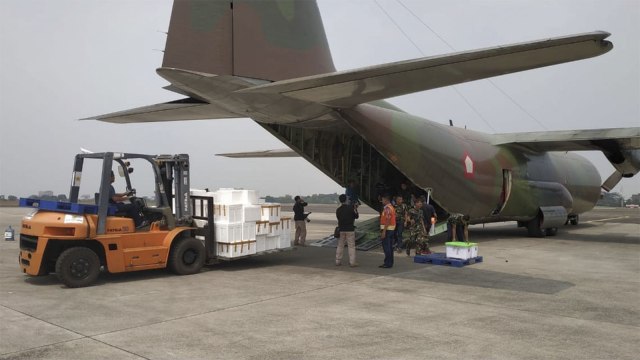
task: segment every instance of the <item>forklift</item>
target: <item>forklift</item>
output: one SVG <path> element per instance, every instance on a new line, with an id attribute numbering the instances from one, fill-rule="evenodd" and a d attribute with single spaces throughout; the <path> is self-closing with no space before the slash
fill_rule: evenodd
<path id="1" fill-rule="evenodd" d="M 69 202 L 50 201 L 34 199 L 20 199 L 20 206 L 35 208 L 33 212 L 23 218 L 20 236 L 20 249 L 19 262 L 23 273 L 34 276 L 42 276 L 54 272 L 62 283 L 71 288 L 88 286 L 95 282 L 102 271 L 114 273 L 166 268 L 179 275 L 197 274 L 205 264 L 216 262 L 212 197 L 190 195 L 189 158 L 187 154 L 169 155 L 151 155 L 107 152 L 102 153 L 79 154 L 75 156 Z M 134 220 L 118 212 L 118 208 L 110 198 L 112 166 L 118 164 L 118 171 L 125 180 L 130 202 L 135 205 L 148 225 L 137 229 Z M 136 197 L 129 174 L 133 172 L 129 161 L 135 159 L 146 160 L 151 166 L 155 179 L 155 200 L 153 205 L 147 204 L 144 198 Z M 101 178 L 99 192 L 95 194 L 95 204 L 80 204 L 78 200 L 84 162 L 89 159 L 102 161 Z M 197 200 L 204 216 L 192 216 Z M 194 219 L 205 220 L 204 226 L 197 228 L 194 224 Z M 195 237 L 204 237 L 204 242 Z"/>

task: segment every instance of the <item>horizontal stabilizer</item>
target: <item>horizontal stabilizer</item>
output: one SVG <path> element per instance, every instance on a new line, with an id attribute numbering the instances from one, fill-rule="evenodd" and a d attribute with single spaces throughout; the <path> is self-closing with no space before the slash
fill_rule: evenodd
<path id="1" fill-rule="evenodd" d="M 611 50 L 613 45 L 605 39 L 611 34 L 599 31 L 594 32 L 530 42 L 488 48 L 385 64 L 352 70 L 279 81 L 269 84 L 249 88 L 237 91 L 238 94 L 279 94 L 295 99 L 317 103 L 336 108 L 348 108 L 363 103 L 456 84 L 557 64 L 598 56 Z"/>
<path id="2" fill-rule="evenodd" d="M 230 153 L 220 154 L 216 154 L 216 156 L 219 156 L 231 158 L 268 158 L 291 157 L 300 157 L 297 153 L 290 149 L 276 149 L 272 150 L 267 150 L 250 152 Z"/>
<path id="3" fill-rule="evenodd" d="M 137 123 L 167 121 L 192 120 L 211 119 L 237 118 L 241 116 L 223 109 L 216 105 L 210 104 L 191 98 L 187 98 L 181 100 L 141 107 L 87 118 L 80 120 L 98 120 L 115 123 Z"/>
<path id="4" fill-rule="evenodd" d="M 519 133 L 497 134 L 493 135 L 493 145 L 517 145 L 535 151 L 571 151 L 594 150 L 612 151 L 617 150 L 631 150 L 640 149 L 640 127 L 634 128 L 623 128 L 580 130 L 554 131 Z"/>

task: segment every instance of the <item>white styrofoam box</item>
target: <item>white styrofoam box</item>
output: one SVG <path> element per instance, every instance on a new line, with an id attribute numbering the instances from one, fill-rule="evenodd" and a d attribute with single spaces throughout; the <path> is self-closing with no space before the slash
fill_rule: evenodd
<path id="1" fill-rule="evenodd" d="M 216 204 L 231 205 L 242 204 L 242 193 L 240 190 L 236 190 L 232 188 L 220 188 L 215 193 L 215 198 Z"/>
<path id="2" fill-rule="evenodd" d="M 462 259 L 464 260 L 477 257 L 478 255 L 478 247 L 477 243 L 453 242 L 445 242 L 446 250 L 446 257 L 449 258 Z"/>
<path id="3" fill-rule="evenodd" d="M 290 237 L 280 236 L 278 240 L 277 248 L 280 249 L 288 248 L 291 247 L 291 241 Z"/>
<path id="4" fill-rule="evenodd" d="M 235 204 L 216 204 L 214 207 L 214 221 L 217 223 L 231 224 L 232 223 L 241 223 L 243 218 L 243 205 L 239 204 L 233 205 Z"/>
<path id="5" fill-rule="evenodd" d="M 269 234 L 269 222 L 267 221 L 256 221 L 256 234 L 262 235 L 266 235 Z"/>
<path id="6" fill-rule="evenodd" d="M 227 243 L 221 242 L 217 242 L 217 257 L 230 258 L 252 255 L 256 253 L 256 241 L 246 241 L 248 242 Z"/>
<path id="7" fill-rule="evenodd" d="M 256 240 L 256 228 L 255 223 L 252 222 L 242 223 L 242 239 L 243 241 L 250 240 Z"/>
<path id="8" fill-rule="evenodd" d="M 268 235 L 280 235 L 282 234 L 281 227 L 281 223 L 279 222 L 268 223 L 269 229 Z"/>
<path id="9" fill-rule="evenodd" d="M 267 235 L 265 234 L 258 234 L 260 235 L 256 235 L 256 251 L 257 253 L 265 251 L 266 249 Z"/>
<path id="10" fill-rule="evenodd" d="M 245 222 L 251 222 L 260 221 L 261 219 L 261 207 L 258 205 L 243 205 L 243 217 L 242 221 Z"/>
<path id="11" fill-rule="evenodd" d="M 216 242 L 227 243 L 233 243 L 242 241 L 242 223 L 236 224 L 215 224 L 214 228 L 215 230 L 215 236 Z"/>
<path id="12" fill-rule="evenodd" d="M 281 208 L 280 204 L 273 203 L 261 204 L 261 221 L 267 221 L 271 223 L 279 222 L 280 220 Z"/>
<path id="13" fill-rule="evenodd" d="M 293 229 L 294 231 L 292 218 L 288 217 L 282 217 L 280 223 L 281 221 L 281 234 L 282 236 L 287 238 L 290 240 Z"/>
<path id="14" fill-rule="evenodd" d="M 238 190 L 240 191 L 240 195 L 241 203 L 247 205 L 257 204 L 258 202 L 258 192 L 255 190 Z"/>
<path id="15" fill-rule="evenodd" d="M 268 250 L 277 249 L 280 241 L 280 235 L 267 235 L 266 238 L 266 250 Z"/>

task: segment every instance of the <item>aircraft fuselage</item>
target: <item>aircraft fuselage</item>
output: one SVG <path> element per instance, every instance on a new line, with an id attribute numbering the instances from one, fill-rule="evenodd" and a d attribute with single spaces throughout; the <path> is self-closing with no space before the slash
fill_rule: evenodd
<path id="1" fill-rule="evenodd" d="M 600 196 L 600 175 L 594 166 L 584 158 L 573 153 L 555 152 L 534 152 L 514 146 L 497 146 L 492 144 L 492 135 L 440 124 L 398 111 L 364 104 L 351 109 L 340 112 L 346 122 L 412 182 L 420 187 L 433 189 L 433 198 L 447 211 L 470 215 L 474 222 L 487 222 L 511 220 L 525 221 L 535 217 L 540 208 L 562 206 L 568 214 L 578 214 L 591 210 Z"/>

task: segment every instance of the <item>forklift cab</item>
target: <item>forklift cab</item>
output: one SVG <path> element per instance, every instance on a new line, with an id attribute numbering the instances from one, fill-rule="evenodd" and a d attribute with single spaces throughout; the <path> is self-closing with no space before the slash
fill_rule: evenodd
<path id="1" fill-rule="evenodd" d="M 84 163 L 85 159 L 93 159 L 102 160 L 102 170 L 99 190 L 95 195 L 95 201 L 97 208 L 97 235 L 101 235 L 106 233 L 107 216 L 125 216 L 117 212 L 117 208 L 110 200 L 111 175 L 114 162 L 118 165 L 118 174 L 124 178 L 126 185 L 126 192 L 132 195 L 130 200 L 140 211 L 144 219 L 150 223 L 156 223 L 169 231 L 178 226 L 191 224 L 191 213 L 189 197 L 189 158 L 187 154 L 171 155 L 149 155 L 108 152 L 104 153 L 78 154 L 75 158 L 70 195 L 70 203 L 77 203 L 81 184 Z M 154 206 L 148 206 L 144 198 L 136 197 L 130 176 L 134 169 L 130 165 L 130 161 L 136 159 L 146 161 L 150 165 L 154 175 Z M 135 226 L 126 226 L 134 231 Z M 178 200 L 172 201 L 175 196 Z"/>

